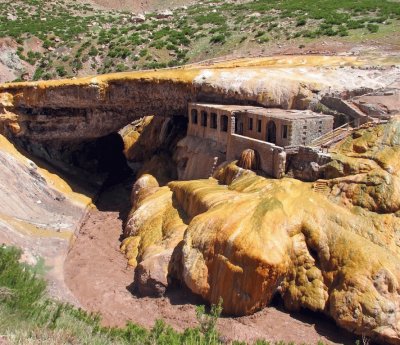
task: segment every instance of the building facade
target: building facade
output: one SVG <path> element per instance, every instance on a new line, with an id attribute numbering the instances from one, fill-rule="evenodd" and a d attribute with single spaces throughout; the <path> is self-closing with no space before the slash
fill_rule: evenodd
<path id="1" fill-rule="evenodd" d="M 293 146 L 305 146 L 312 141 L 333 129 L 333 116 L 323 115 L 307 110 L 295 110 L 273 109 L 252 106 L 224 105 L 201 103 L 189 103 L 188 110 L 189 123 L 187 135 L 191 135 L 213 141 L 223 150 L 225 149 L 227 160 L 239 159 L 242 151 L 249 148 L 257 151 L 260 156 L 262 170 L 268 174 L 277 177 L 282 177 L 285 163 L 285 148 Z"/>

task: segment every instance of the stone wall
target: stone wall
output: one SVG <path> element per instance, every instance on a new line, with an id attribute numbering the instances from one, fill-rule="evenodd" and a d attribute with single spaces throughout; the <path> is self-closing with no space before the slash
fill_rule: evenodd
<path id="1" fill-rule="evenodd" d="M 289 174 L 298 179 L 305 181 L 315 181 L 320 178 L 324 177 L 323 175 L 322 166 L 332 160 L 329 154 L 321 152 L 318 149 L 310 147 L 300 146 L 297 153 L 292 155 L 289 155 L 287 161 L 287 169 Z"/>
<path id="2" fill-rule="evenodd" d="M 189 119 L 188 130 L 187 135 L 191 135 L 197 137 L 205 139 L 210 139 L 218 143 L 221 147 L 226 147 L 228 143 L 228 133 L 232 132 L 232 128 L 231 117 L 230 112 L 218 109 L 211 108 L 204 106 L 194 105 L 196 106 L 189 106 L 189 113 L 188 115 Z M 222 130 L 222 125 L 221 121 L 223 116 L 226 116 L 227 122 L 226 131 Z M 211 127 L 211 114 L 216 114 L 216 122 L 214 128 Z M 205 112 L 207 115 L 207 119 L 206 124 L 202 123 L 202 112 Z M 197 117 L 197 123 L 194 123 L 194 119 L 191 111 L 196 111 Z"/>
<path id="3" fill-rule="evenodd" d="M 241 114 L 236 114 L 238 123 L 237 128 L 240 129 L 240 123 L 242 124 L 243 132 L 240 134 L 242 135 L 264 141 L 268 140 L 267 139 L 267 127 L 270 121 L 274 123 L 276 127 L 276 145 L 284 147 L 287 146 L 292 145 L 292 133 L 293 131 L 292 126 L 294 121 L 291 121 L 283 118 L 279 119 L 275 117 L 266 117 L 265 115 L 261 115 L 246 113 L 239 113 Z M 287 134 L 284 138 L 283 131 L 284 133 L 283 127 L 287 125 Z M 251 125 L 250 120 L 252 118 L 252 127 Z M 282 114 L 284 111 L 282 109 Z"/>
<path id="4" fill-rule="evenodd" d="M 369 117 L 354 105 L 338 97 L 325 96 L 321 99 L 321 103 L 329 108 L 346 115 L 350 117 L 354 122 L 354 126 L 358 126 L 369 121 Z"/>
<path id="5" fill-rule="evenodd" d="M 260 159 L 260 166 L 263 171 L 269 175 L 280 179 L 284 174 L 286 155 L 283 148 L 277 146 L 271 143 L 246 137 L 236 134 L 230 134 L 227 150 L 227 161 L 238 160 L 245 149 L 252 149 L 258 152 Z"/>
<path id="6" fill-rule="evenodd" d="M 290 134 L 290 143 L 298 145 L 307 145 L 311 143 L 315 139 L 319 137 L 328 132 L 332 131 L 334 118 L 331 116 L 320 117 L 311 119 L 299 119 L 293 122 L 292 130 Z"/>

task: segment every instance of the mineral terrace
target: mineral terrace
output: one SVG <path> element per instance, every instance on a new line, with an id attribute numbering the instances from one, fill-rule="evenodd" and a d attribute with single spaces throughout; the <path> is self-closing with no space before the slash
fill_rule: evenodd
<path id="1" fill-rule="evenodd" d="M 356 57 L 288 56 L 231 61 L 166 70 L 113 74 L 80 79 L 0 85 L 0 159 L 2 166 L 0 173 L 0 240 L 27 248 L 27 252 L 43 256 L 52 267 L 50 278 L 58 288 L 66 289 L 63 273 L 63 262 L 90 204 L 99 189 L 129 175 L 134 175 L 131 197 L 131 210 L 123 224 L 121 249 L 128 263 L 136 269 L 131 283 L 140 296 L 162 296 L 176 284 L 184 286 L 211 304 L 223 299 L 224 314 L 232 316 L 250 315 L 268 306 L 273 298 L 281 298 L 287 311 L 307 310 L 324 313 L 342 328 L 359 335 L 366 335 L 383 344 L 400 344 L 400 107 L 400 61 L 394 57 L 371 60 Z M 71 176 L 86 187 L 79 189 L 65 183 Z M 76 299 L 72 290 L 70 300 Z"/>

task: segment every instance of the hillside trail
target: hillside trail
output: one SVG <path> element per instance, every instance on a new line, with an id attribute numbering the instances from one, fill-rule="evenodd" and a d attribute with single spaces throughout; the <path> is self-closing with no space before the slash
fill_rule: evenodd
<path id="1" fill-rule="evenodd" d="M 123 222 L 129 211 L 130 202 L 129 198 L 132 181 L 125 181 L 102 190 L 95 208 L 90 211 L 69 251 L 65 264 L 65 282 L 83 308 L 91 312 L 99 312 L 102 316 L 103 324 L 109 326 L 124 326 L 128 320 L 150 329 L 157 319 L 162 319 L 177 330 L 196 326 L 195 305 L 203 303 L 200 299 L 181 287 L 169 291 L 164 298 L 136 297 L 128 289 L 133 281 L 134 269 L 126 265 L 127 261 L 119 250 Z M 237 340 L 252 342 L 258 339 L 314 344 L 320 340 L 328 344 L 354 344 L 356 338 L 337 327 L 333 322 L 322 315 L 305 312 L 301 314 L 290 314 L 283 311 L 279 306 L 265 308 L 251 316 L 239 317 L 221 317 L 218 322 L 218 330 L 226 342 Z"/>

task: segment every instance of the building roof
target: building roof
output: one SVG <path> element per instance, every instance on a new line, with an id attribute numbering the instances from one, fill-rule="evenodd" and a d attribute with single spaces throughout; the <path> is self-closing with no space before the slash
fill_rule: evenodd
<path id="1" fill-rule="evenodd" d="M 254 115 L 263 116 L 271 118 L 276 118 L 289 120 L 304 119 L 312 119 L 324 117 L 331 117 L 330 115 L 326 115 L 317 113 L 310 110 L 298 110 L 275 108 L 268 108 L 246 105 L 227 105 L 207 103 L 190 103 L 191 106 L 203 107 L 208 109 L 223 110 L 232 113 L 236 112 L 241 113 L 245 113 L 250 115 Z"/>

